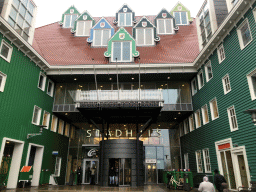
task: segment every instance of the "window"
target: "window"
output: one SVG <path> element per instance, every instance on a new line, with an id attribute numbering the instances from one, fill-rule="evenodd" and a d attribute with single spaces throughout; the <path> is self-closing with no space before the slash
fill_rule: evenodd
<path id="1" fill-rule="evenodd" d="M 195 112 L 195 116 L 196 128 L 202 127 L 201 126 L 201 121 L 200 114 L 200 110 L 198 110 Z"/>
<path id="2" fill-rule="evenodd" d="M 92 26 L 92 21 L 78 21 L 77 23 L 76 36 L 89 36 L 90 34 L 90 30 Z"/>
<path id="3" fill-rule="evenodd" d="M 226 75 L 222 78 L 222 82 L 224 91 L 224 94 L 226 94 L 230 92 L 231 91 L 231 87 L 228 73 L 227 75 Z"/>
<path id="4" fill-rule="evenodd" d="M 59 134 L 63 134 L 64 128 L 64 121 L 63 120 L 59 120 L 58 132 Z"/>
<path id="5" fill-rule="evenodd" d="M 210 101 L 210 105 L 211 115 L 212 120 L 214 120 L 219 117 L 218 109 L 217 102 L 216 98 L 214 98 L 214 99 Z"/>
<path id="6" fill-rule="evenodd" d="M 181 122 L 179 126 L 180 132 L 180 136 L 181 138 L 184 134 L 184 128 L 182 123 Z"/>
<path id="7" fill-rule="evenodd" d="M 5 82 L 6 84 L 7 75 L 3 73 L 0 71 L 0 92 L 4 92 Z"/>
<path id="8" fill-rule="evenodd" d="M 41 114 L 42 109 L 37 106 L 34 106 L 34 108 L 32 120 L 32 124 L 39 125 L 40 124 L 40 120 Z"/>
<path id="9" fill-rule="evenodd" d="M 194 124 L 194 120 L 193 113 L 189 118 L 189 120 L 190 132 L 194 130 L 195 128 Z"/>
<path id="10" fill-rule="evenodd" d="M 201 156 L 201 151 L 199 150 L 197 151 L 196 152 L 196 156 L 197 170 L 198 173 L 202 173 L 203 172 L 203 168 Z"/>
<path id="11" fill-rule="evenodd" d="M 59 177 L 60 176 L 61 162 L 62 158 L 60 157 L 56 157 L 56 158 L 55 168 L 54 175 Z"/>
<path id="12" fill-rule="evenodd" d="M 220 44 L 217 49 L 219 63 L 221 63 L 225 58 L 225 53 L 223 44 Z"/>
<path id="13" fill-rule="evenodd" d="M 196 79 L 193 79 L 191 82 L 192 92 L 192 96 L 197 93 L 197 88 Z"/>
<path id="14" fill-rule="evenodd" d="M 70 135 L 71 139 L 74 139 L 75 137 L 75 127 L 73 125 L 71 129 L 71 134 Z"/>
<path id="15" fill-rule="evenodd" d="M 239 0 L 232 0 L 232 4 L 234 7 Z"/>
<path id="16" fill-rule="evenodd" d="M 53 97 L 54 88 L 54 84 L 50 79 L 48 83 L 47 94 L 52 97 Z"/>
<path id="17" fill-rule="evenodd" d="M 40 72 L 38 84 L 38 88 L 40 88 L 43 92 L 45 89 L 46 76 L 41 72 Z"/>
<path id="18" fill-rule="evenodd" d="M 252 38 L 249 25 L 248 19 L 245 19 L 243 23 L 238 27 L 237 32 L 240 45 L 241 49 L 244 49 L 252 40 Z"/>
<path id="19" fill-rule="evenodd" d="M 189 124 L 188 119 L 185 119 L 183 125 L 184 123 L 184 133 L 187 134 L 189 133 Z"/>
<path id="20" fill-rule="evenodd" d="M 213 76 L 212 70 L 211 61 L 208 61 L 206 65 L 205 66 L 206 79 L 207 83 Z"/>
<path id="21" fill-rule="evenodd" d="M 157 23 L 158 34 L 172 34 L 174 33 L 173 28 L 173 23 L 172 19 L 159 19 L 158 18 Z"/>
<path id="22" fill-rule="evenodd" d="M 248 83 L 251 96 L 251 99 L 254 100 L 256 99 L 256 70 L 253 71 L 253 72 L 248 75 L 247 76 Z"/>
<path id="23" fill-rule="evenodd" d="M 56 132 L 58 119 L 56 116 L 52 115 L 52 120 L 51 127 L 51 131 Z"/>
<path id="24" fill-rule="evenodd" d="M 231 107 L 227 109 L 229 120 L 230 127 L 231 131 L 239 130 L 238 129 L 238 127 L 236 115 L 234 106 Z"/>
<path id="25" fill-rule="evenodd" d="M 73 15 L 65 15 L 64 22 L 64 28 L 73 28 L 74 27 L 74 23 L 78 16 L 79 15 L 75 14 Z"/>
<path id="26" fill-rule="evenodd" d="M 200 27 L 202 42 L 203 45 L 207 44 L 206 43 L 210 38 L 212 34 L 212 32 L 210 18 L 208 4 L 205 4 L 204 8 L 202 10 L 202 12 L 201 12 L 199 17 L 200 21 L 199 27 Z"/>
<path id="27" fill-rule="evenodd" d="M 106 29 L 102 30 L 94 30 L 93 42 L 93 46 L 106 46 L 108 45 L 108 41 L 111 35 L 111 31 L 109 29 Z"/>
<path id="28" fill-rule="evenodd" d="M 188 23 L 188 21 L 187 12 L 175 12 L 172 14 L 174 14 L 176 25 L 187 25 Z"/>
<path id="29" fill-rule="evenodd" d="M 49 128 L 50 114 L 49 112 L 45 111 L 44 110 L 43 120 L 43 124 L 42 125 L 48 126 L 46 127 L 44 128 L 47 129 Z"/>
<path id="30" fill-rule="evenodd" d="M 205 105 L 201 108 L 203 120 L 203 123 L 204 125 L 208 123 L 209 122 L 208 109 L 207 104 Z"/>
<path id="31" fill-rule="evenodd" d="M 112 62 L 130 62 L 132 61 L 131 46 L 131 42 L 129 41 L 125 41 L 123 42 L 112 42 L 112 51 L 113 55 L 112 58 Z"/>
<path id="32" fill-rule="evenodd" d="M 0 56 L 7 61 L 10 62 L 13 48 L 4 40 L 3 39 L 1 44 L 0 51 Z"/>
<path id="33" fill-rule="evenodd" d="M 119 27 L 124 26 L 132 26 L 132 13 L 119 13 L 118 16 L 119 16 L 118 21 L 118 25 Z"/>
<path id="34" fill-rule="evenodd" d="M 188 153 L 185 153 L 184 156 L 185 169 L 189 169 L 189 162 Z"/>
<path id="35" fill-rule="evenodd" d="M 70 124 L 66 123 L 65 128 L 65 136 L 69 137 L 70 129 Z"/>
<path id="36" fill-rule="evenodd" d="M 202 69 L 198 74 L 197 76 L 198 80 L 198 83 L 199 91 L 204 85 L 203 73 Z"/>
<path id="37" fill-rule="evenodd" d="M 210 160 L 209 149 L 203 149 L 203 157 L 204 161 L 205 173 L 211 173 L 211 167 Z"/>
<path id="38" fill-rule="evenodd" d="M 136 41 L 138 46 L 141 45 L 154 45 L 154 41 L 153 28 L 137 28 L 136 31 Z"/>

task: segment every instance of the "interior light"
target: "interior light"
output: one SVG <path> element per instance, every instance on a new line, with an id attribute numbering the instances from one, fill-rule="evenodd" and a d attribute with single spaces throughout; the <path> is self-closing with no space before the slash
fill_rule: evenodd
<path id="1" fill-rule="evenodd" d="M 112 78 L 109 78 L 109 80 L 112 80 Z"/>
<path id="2" fill-rule="evenodd" d="M 99 86 L 102 88 L 104 86 Z"/>
<path id="3" fill-rule="evenodd" d="M 5 143 L 9 144 L 11 142 L 8 141 Z"/>
<path id="4" fill-rule="evenodd" d="M 159 124 L 158 126 L 160 126 Z"/>
<path id="5" fill-rule="evenodd" d="M 62 88 L 62 86 L 59 87 Z"/>
<path id="6" fill-rule="evenodd" d="M 184 87 L 184 84 L 181 85 Z"/>
<path id="7" fill-rule="evenodd" d="M 68 113 L 65 113 L 65 115 L 68 115 Z"/>
<path id="8" fill-rule="evenodd" d="M 165 84 L 166 86 L 168 85 L 166 84 Z"/>
<path id="9" fill-rule="evenodd" d="M 74 80 L 77 80 L 77 78 L 74 78 Z"/>
<path id="10" fill-rule="evenodd" d="M 178 118 L 173 118 L 176 120 Z"/>
<path id="11" fill-rule="evenodd" d="M 131 79 L 134 80 L 134 78 Z"/>
<path id="12" fill-rule="evenodd" d="M 167 79 L 170 79 L 170 77 L 167 77 Z"/>
<path id="13" fill-rule="evenodd" d="M 182 112 L 178 112 L 179 116 L 181 113 Z"/>

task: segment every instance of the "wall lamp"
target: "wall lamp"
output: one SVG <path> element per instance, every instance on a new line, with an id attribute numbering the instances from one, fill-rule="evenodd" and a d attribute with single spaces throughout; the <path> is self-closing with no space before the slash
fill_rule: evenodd
<path id="1" fill-rule="evenodd" d="M 244 112 L 244 113 L 252 115 L 251 116 L 251 117 L 253 124 L 256 124 L 256 109 L 249 109 L 245 111 Z"/>

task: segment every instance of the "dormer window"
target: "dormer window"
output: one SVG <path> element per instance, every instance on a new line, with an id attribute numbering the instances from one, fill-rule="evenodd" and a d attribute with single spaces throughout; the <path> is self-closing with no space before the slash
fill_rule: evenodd
<path id="1" fill-rule="evenodd" d="M 138 46 L 145 45 L 154 45 L 154 33 L 153 28 L 137 28 L 136 31 L 136 41 Z"/>
<path id="2" fill-rule="evenodd" d="M 172 34 L 174 33 L 173 24 L 173 19 L 157 19 L 157 26 L 158 34 Z"/>
<path id="3" fill-rule="evenodd" d="M 93 41 L 93 46 L 107 46 L 108 42 L 109 38 L 110 40 L 111 34 L 111 30 L 109 29 L 97 29 L 99 30 L 94 30 Z"/>
<path id="4" fill-rule="evenodd" d="M 73 28 L 74 26 L 75 20 L 77 19 L 78 15 L 76 14 L 71 15 L 73 14 L 68 14 L 70 15 L 65 15 L 64 22 L 64 28 Z"/>
<path id="5" fill-rule="evenodd" d="M 132 60 L 132 55 L 131 50 L 132 52 L 131 46 L 132 42 L 130 41 L 125 41 L 121 42 L 112 42 L 113 55 L 111 59 L 112 59 L 112 62 L 131 62 Z"/>
<path id="6" fill-rule="evenodd" d="M 77 21 L 77 23 L 76 36 L 89 36 L 90 32 L 90 30 L 92 27 L 92 21 Z"/>
<path id="7" fill-rule="evenodd" d="M 187 12 L 175 12 L 172 14 L 174 14 L 176 25 L 187 25 L 188 23 L 188 19 Z"/>
<path id="8" fill-rule="evenodd" d="M 118 16 L 119 16 L 118 21 L 118 25 L 119 27 L 124 26 L 124 27 L 127 26 L 132 26 L 132 13 L 119 13 Z"/>

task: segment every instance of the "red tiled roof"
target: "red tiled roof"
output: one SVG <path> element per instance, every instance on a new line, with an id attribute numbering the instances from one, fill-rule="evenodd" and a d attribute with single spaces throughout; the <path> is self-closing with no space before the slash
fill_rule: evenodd
<path id="1" fill-rule="evenodd" d="M 87 37 L 74 37 L 70 29 L 62 28 L 57 22 L 36 29 L 33 43 L 33 47 L 37 52 L 43 56 L 50 65 L 71 65 L 94 64 L 109 64 L 109 59 L 104 56 L 104 52 L 107 51 L 107 47 L 101 48 L 93 48 L 87 42 Z M 179 29 L 177 33 L 173 35 L 160 35 L 160 41 L 155 46 L 147 47 L 136 47 L 140 54 L 140 63 L 186 63 L 193 62 L 196 57 L 199 53 L 199 50 L 195 18 L 193 22 L 190 26 L 179 26 Z M 115 29 L 116 32 L 119 29 L 113 23 L 116 17 L 105 17 L 108 21 Z M 132 27 L 127 27 L 126 29 L 132 36 Z M 154 16 L 148 16 L 148 19 L 153 23 Z M 102 18 L 96 17 L 94 22 L 97 22 Z M 136 17 L 137 23 L 142 17 Z"/>

